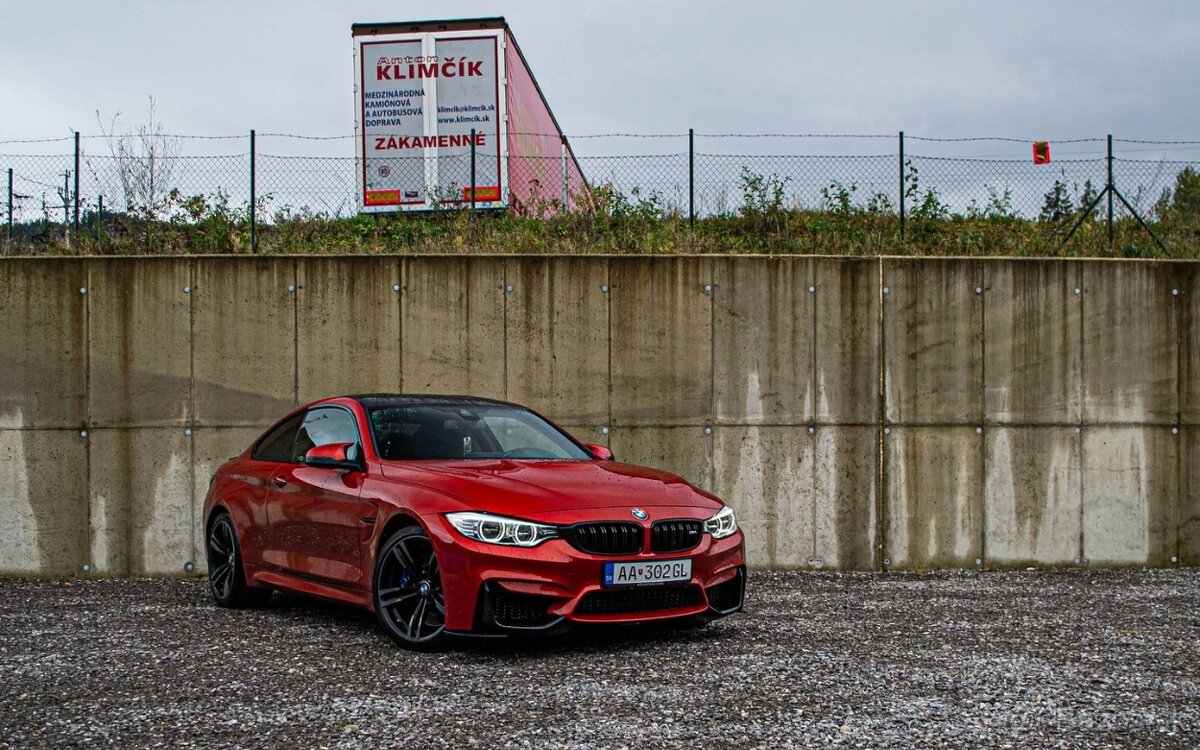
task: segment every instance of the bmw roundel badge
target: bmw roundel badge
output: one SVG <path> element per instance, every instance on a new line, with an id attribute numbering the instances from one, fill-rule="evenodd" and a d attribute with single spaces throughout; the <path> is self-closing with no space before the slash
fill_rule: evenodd
<path id="1" fill-rule="evenodd" d="M 645 520 L 648 518 L 648 514 L 643 510 L 639 508 L 633 508 L 631 512 L 634 517 L 640 520 Z"/>

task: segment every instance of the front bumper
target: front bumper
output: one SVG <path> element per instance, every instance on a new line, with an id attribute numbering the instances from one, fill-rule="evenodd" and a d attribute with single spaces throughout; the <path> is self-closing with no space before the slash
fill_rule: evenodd
<path id="1" fill-rule="evenodd" d="M 480 588 L 472 632 L 484 634 L 546 633 L 563 631 L 574 623 L 615 624 L 644 622 L 687 617 L 706 622 L 740 611 L 744 595 L 746 574 L 743 566 L 739 566 L 732 577 L 706 588 L 693 582 L 615 589 L 589 590 L 569 599 L 553 596 L 527 594 L 511 590 L 511 582 L 485 581 Z"/>
<path id="2" fill-rule="evenodd" d="M 550 540 L 532 548 L 505 547 L 467 540 L 451 528 L 443 516 L 427 517 L 427 528 L 437 550 L 446 608 L 446 630 L 455 632 L 492 633 L 546 632 L 564 629 L 575 623 L 610 624 L 643 622 L 689 617 L 701 620 L 715 619 L 741 610 L 746 577 L 743 538 L 741 531 L 718 541 L 705 533 L 698 547 L 679 553 L 643 553 L 631 555 L 596 555 L 580 551 L 561 539 Z M 633 587 L 606 587 L 601 584 L 605 562 L 647 562 L 691 558 L 692 575 L 689 581 Z"/>

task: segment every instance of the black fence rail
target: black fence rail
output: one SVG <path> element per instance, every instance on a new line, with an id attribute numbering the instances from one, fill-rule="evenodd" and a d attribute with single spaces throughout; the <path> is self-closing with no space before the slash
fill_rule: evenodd
<path id="1" fill-rule="evenodd" d="M 614 209 L 690 220 L 758 211 L 787 210 L 876 215 L 895 221 L 901 239 L 912 220 L 964 218 L 1039 219 L 1070 222 L 1085 215 L 1110 222 L 1127 218 L 1156 222 L 1181 205 L 1193 212 L 1200 198 L 1200 141 L 1144 141 L 1104 137 L 1051 141 L 1052 161 L 1035 165 L 1029 138 L 937 138 L 897 135 L 774 135 L 704 134 L 691 131 L 682 134 L 577 136 L 569 139 L 584 180 L 573 179 L 559 157 L 513 161 L 509 182 L 535 186 L 530 194 L 512 196 L 515 209 L 527 213 Z M 0 141 L 0 169 L 7 177 L 5 212 L 8 236 L 18 240 L 90 226 L 118 213 L 185 222 L 216 208 L 253 226 L 288 217 L 343 218 L 358 213 L 357 176 L 360 166 L 353 135 L 323 138 L 251 132 L 244 136 L 72 136 L 32 141 Z M 439 157 L 437 169 L 453 193 L 472 184 L 471 157 Z"/>

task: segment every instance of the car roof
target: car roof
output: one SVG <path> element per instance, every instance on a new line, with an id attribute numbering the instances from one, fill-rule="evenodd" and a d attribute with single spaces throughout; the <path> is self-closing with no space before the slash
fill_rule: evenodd
<path id="1" fill-rule="evenodd" d="M 454 395 L 418 394 L 387 394 L 378 393 L 353 395 L 345 397 L 356 401 L 366 408 L 397 407 L 423 405 L 454 406 L 493 406 L 498 405 L 525 408 L 509 402 L 481 397 Z"/>

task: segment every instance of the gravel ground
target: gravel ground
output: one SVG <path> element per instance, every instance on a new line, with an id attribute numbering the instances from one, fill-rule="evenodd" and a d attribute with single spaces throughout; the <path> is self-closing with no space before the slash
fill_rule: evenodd
<path id="1" fill-rule="evenodd" d="M 697 631 L 650 629 L 579 632 L 550 640 L 464 642 L 440 654 L 414 654 L 393 647 L 366 612 L 279 594 L 266 610 L 230 612 L 213 607 L 200 580 L 0 580 L 0 747 L 384 747 L 397 745 L 464 747 L 1057 747 L 1195 748 L 1200 740 L 1200 570 L 1104 571 L 915 574 L 757 573 L 751 578 L 746 612 Z"/>

